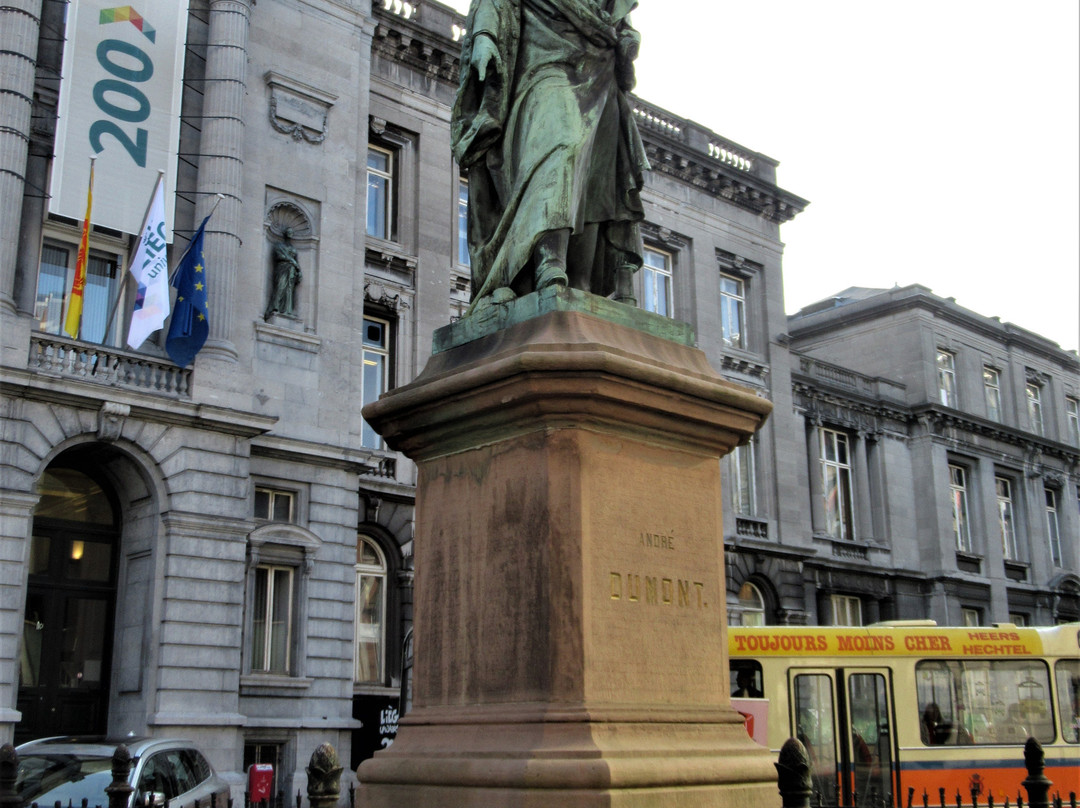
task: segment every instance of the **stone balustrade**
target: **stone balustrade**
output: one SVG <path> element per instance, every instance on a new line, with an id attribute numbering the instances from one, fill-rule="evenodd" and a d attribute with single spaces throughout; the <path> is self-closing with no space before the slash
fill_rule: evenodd
<path id="1" fill-rule="evenodd" d="M 169 361 L 111 347 L 86 343 L 58 336 L 35 334 L 31 336 L 28 366 L 30 371 L 110 386 L 142 391 L 182 399 L 190 398 L 192 370 L 179 368 Z"/>

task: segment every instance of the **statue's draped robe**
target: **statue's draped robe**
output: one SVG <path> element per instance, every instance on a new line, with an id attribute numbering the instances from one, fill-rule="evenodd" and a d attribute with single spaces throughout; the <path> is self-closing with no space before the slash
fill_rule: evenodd
<path id="1" fill-rule="evenodd" d="M 474 301 L 502 286 L 528 292 L 532 283 L 531 258 L 536 241 L 546 232 L 567 228 L 578 234 L 587 223 L 599 224 L 595 265 L 585 270 L 593 292 L 606 295 L 614 289 L 615 270 L 626 263 L 640 268 L 642 247 L 638 223 L 644 218 L 640 195 L 647 163 L 627 93 L 619 88 L 615 71 L 633 69 L 616 61 L 619 36 L 638 38 L 627 17 L 636 0 L 473 0 L 467 20 L 468 35 L 463 46 L 460 86 L 452 117 L 452 144 L 458 164 L 469 173 L 469 235 Z M 502 59 L 501 70 L 492 62 L 482 83 L 470 63 L 474 43 L 481 34 L 491 37 Z"/>

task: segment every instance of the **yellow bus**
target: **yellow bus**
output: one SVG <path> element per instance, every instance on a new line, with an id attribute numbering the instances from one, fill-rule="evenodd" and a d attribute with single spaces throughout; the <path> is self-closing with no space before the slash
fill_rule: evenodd
<path id="1" fill-rule="evenodd" d="M 934 801 L 943 786 L 951 806 L 958 791 L 969 806 L 974 792 L 982 805 L 990 795 L 1001 805 L 1007 795 L 1014 801 L 1025 775 L 1022 747 L 1029 735 L 1039 740 L 1046 754 L 1046 774 L 1054 783 L 1050 793 L 1080 792 L 1080 622 L 1049 628 L 1026 628 L 1008 624 L 985 628 L 946 628 L 929 621 L 897 621 L 862 627 L 730 627 L 729 644 L 733 706 L 745 715 L 750 735 L 776 753 L 790 736 L 801 740 L 811 757 L 814 797 L 827 805 L 907 805 L 908 789 L 914 789 L 914 804 L 921 804 L 924 790 Z"/>

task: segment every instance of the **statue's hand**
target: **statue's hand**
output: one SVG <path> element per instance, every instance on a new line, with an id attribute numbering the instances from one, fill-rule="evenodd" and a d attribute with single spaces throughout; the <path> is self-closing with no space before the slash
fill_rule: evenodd
<path id="1" fill-rule="evenodd" d="M 485 82 L 489 68 L 493 70 L 498 75 L 504 74 L 501 56 L 495 43 L 489 35 L 481 33 L 474 38 L 472 45 L 471 64 L 472 68 L 476 70 L 479 82 Z"/>

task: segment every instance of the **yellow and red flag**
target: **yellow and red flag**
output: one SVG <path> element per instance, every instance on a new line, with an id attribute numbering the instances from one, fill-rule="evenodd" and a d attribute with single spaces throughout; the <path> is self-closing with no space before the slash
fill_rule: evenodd
<path id="1" fill-rule="evenodd" d="M 88 247 L 92 201 L 92 195 L 94 175 L 94 157 L 91 161 L 86 210 L 83 225 L 75 272 L 69 297 L 67 313 L 64 328 L 65 333 L 74 338 L 78 337 L 81 319 L 88 258 Z"/>

